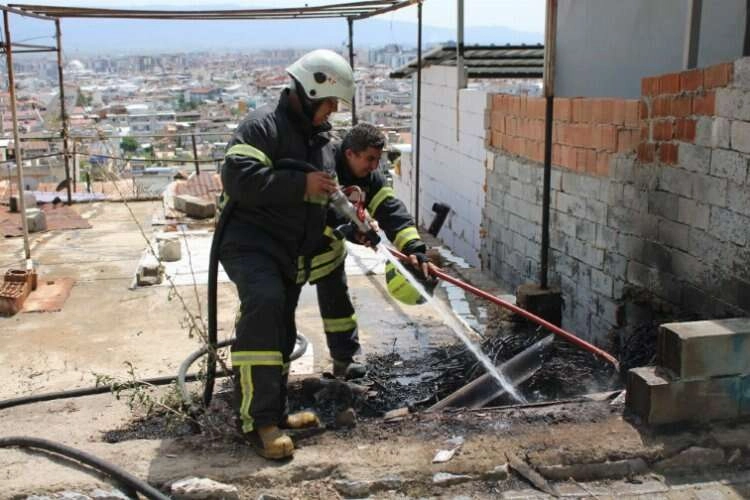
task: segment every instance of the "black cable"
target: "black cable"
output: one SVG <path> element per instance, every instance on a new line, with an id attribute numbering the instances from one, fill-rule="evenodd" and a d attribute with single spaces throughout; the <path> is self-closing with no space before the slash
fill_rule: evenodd
<path id="1" fill-rule="evenodd" d="M 0 438 L 0 448 L 17 447 L 40 449 L 58 454 L 78 461 L 104 473 L 119 482 L 128 486 L 152 500 L 171 500 L 167 496 L 146 482 L 134 476 L 125 470 L 91 454 L 68 446 L 44 439 L 21 436 Z"/>

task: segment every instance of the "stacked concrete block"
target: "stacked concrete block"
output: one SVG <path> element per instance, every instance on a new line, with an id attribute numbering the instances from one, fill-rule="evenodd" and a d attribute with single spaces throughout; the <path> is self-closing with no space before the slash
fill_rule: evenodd
<path id="1" fill-rule="evenodd" d="M 32 192 L 24 191 L 23 195 L 25 208 L 35 208 L 37 205 L 37 201 L 35 196 Z M 10 197 L 9 204 L 10 213 L 11 212 L 15 213 L 20 212 L 20 204 L 19 195 L 16 194 Z"/>
<path id="2" fill-rule="evenodd" d="M 626 407 L 649 424 L 658 425 L 680 422 L 697 422 L 732 419 L 750 415 L 750 318 L 733 318 L 733 319 L 664 324 L 660 327 L 657 346 L 657 366 L 636 368 L 628 373 Z"/>
<path id="3" fill-rule="evenodd" d="M 26 218 L 28 230 L 31 233 L 43 231 L 47 230 L 46 216 L 44 212 L 37 208 L 26 208 Z"/>
<path id="4" fill-rule="evenodd" d="M 175 197 L 174 200 L 175 209 L 185 213 L 187 215 L 194 218 L 209 218 L 214 216 L 216 212 L 216 206 L 213 202 L 193 195 L 182 194 Z"/>

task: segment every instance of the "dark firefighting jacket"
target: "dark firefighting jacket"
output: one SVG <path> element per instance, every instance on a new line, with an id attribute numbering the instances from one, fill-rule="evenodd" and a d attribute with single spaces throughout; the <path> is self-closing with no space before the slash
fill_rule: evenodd
<path id="1" fill-rule="evenodd" d="M 413 219 L 406 207 L 395 195 L 394 190 L 388 186 L 384 175 L 379 169 L 372 172 L 363 178 L 357 178 L 351 174 L 344 155 L 339 146 L 336 146 L 336 175 L 340 186 L 359 186 L 366 194 L 366 207 L 369 213 L 377 222 L 388 238 L 398 250 L 406 254 L 426 251 L 426 246 L 420 237 Z M 307 280 L 313 283 L 325 277 L 343 263 L 346 257 L 345 242 L 334 235 L 334 230 L 337 226 L 348 222 L 329 209 L 324 233 L 318 247 L 309 263 L 298 262 L 297 282 L 301 283 Z M 309 272 L 303 268 L 305 264 L 309 264 Z"/>
<path id="2" fill-rule="evenodd" d="M 318 170 L 335 174 L 335 150 L 329 137 L 330 124 L 314 128 L 309 119 L 291 107 L 288 89 L 285 89 L 275 108 L 267 106 L 250 113 L 238 127 L 228 147 L 221 173 L 223 191 L 220 206 L 233 205 L 222 242 L 222 249 L 258 250 L 274 257 L 290 280 L 296 279 L 296 264 L 298 255 L 311 255 L 319 244 L 325 226 L 328 198 L 310 199 L 305 198 L 306 173 Z"/>

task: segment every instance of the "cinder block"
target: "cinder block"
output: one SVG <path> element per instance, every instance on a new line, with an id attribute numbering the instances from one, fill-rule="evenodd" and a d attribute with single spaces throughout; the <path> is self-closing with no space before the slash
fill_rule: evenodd
<path id="1" fill-rule="evenodd" d="M 651 425 L 657 425 L 680 422 L 704 422 L 714 420 L 734 419 L 738 417 L 742 398 L 740 376 L 692 380 L 672 380 L 662 369 L 655 367 L 641 367 L 629 370 L 627 379 L 626 408 Z"/>
<path id="2" fill-rule="evenodd" d="M 708 173 L 710 166 L 711 149 L 706 147 L 696 146 L 691 144 L 681 143 L 679 146 L 679 153 L 678 155 L 680 166 L 690 171 Z"/>
<path id="3" fill-rule="evenodd" d="M 734 61 L 734 76 L 733 81 L 735 86 L 750 88 L 750 57 L 744 57 Z"/>
<path id="4" fill-rule="evenodd" d="M 748 227 L 750 227 L 750 218 L 741 215 L 741 214 L 719 207 L 712 207 L 710 217 L 709 232 L 724 241 L 730 241 L 744 247 L 748 239 Z"/>
<path id="5" fill-rule="evenodd" d="M 740 184 L 744 184 L 747 178 L 748 166 L 747 158 L 739 153 L 722 149 L 717 149 L 712 152 L 711 158 L 710 171 L 711 175 L 722 178 L 725 178 L 734 183 Z"/>
<path id="6" fill-rule="evenodd" d="M 732 149 L 746 153 L 750 153 L 750 123 L 743 121 L 733 121 L 731 124 L 731 145 Z"/>
<path id="7" fill-rule="evenodd" d="M 662 324 L 659 330 L 657 349 L 657 364 L 671 370 L 680 378 L 708 377 L 744 374 L 750 374 L 750 318 L 735 318 L 731 319 Z"/>
<path id="8" fill-rule="evenodd" d="M 698 174 L 692 175 L 693 187 L 693 197 L 698 201 L 721 207 L 726 207 L 727 197 L 727 179 L 719 178 L 708 175 Z"/>
<path id="9" fill-rule="evenodd" d="M 35 208 L 37 207 L 37 201 L 35 196 L 32 192 L 24 191 L 23 195 L 24 199 L 24 205 L 26 209 Z M 9 205 L 10 212 L 16 213 L 20 211 L 19 195 L 10 196 Z"/>
<path id="10" fill-rule="evenodd" d="M 26 218 L 28 230 L 30 233 L 43 231 L 47 230 L 46 216 L 44 212 L 37 208 L 27 208 L 26 211 Z"/>
<path id="11" fill-rule="evenodd" d="M 185 213 L 190 217 L 199 218 L 203 218 L 214 217 L 216 210 L 216 205 L 211 201 L 191 195 L 183 194 L 175 197 L 174 200 L 175 209 Z"/>

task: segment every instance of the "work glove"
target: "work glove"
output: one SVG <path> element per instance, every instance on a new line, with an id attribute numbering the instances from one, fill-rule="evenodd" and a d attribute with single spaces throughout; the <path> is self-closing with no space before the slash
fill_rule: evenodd
<path id="1" fill-rule="evenodd" d="M 407 254 L 409 258 L 406 267 L 425 288 L 430 294 L 432 293 L 437 284 L 437 279 L 429 273 L 430 260 L 426 253 L 421 251 L 414 251 Z"/>

